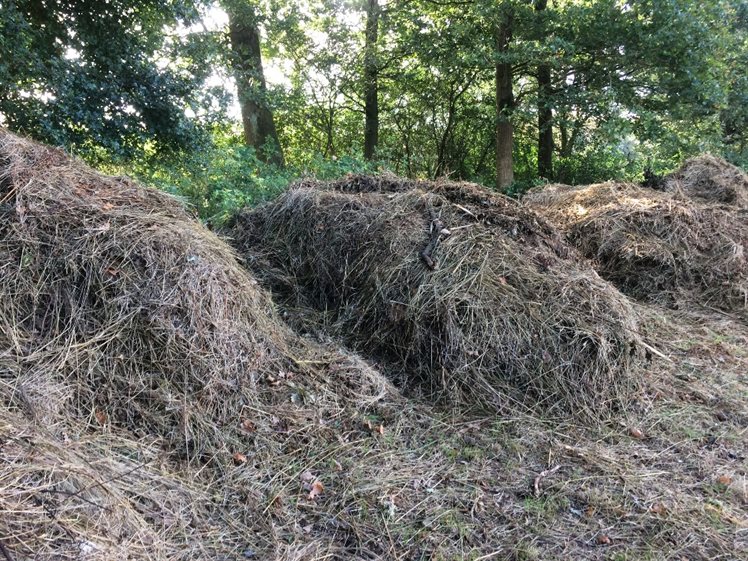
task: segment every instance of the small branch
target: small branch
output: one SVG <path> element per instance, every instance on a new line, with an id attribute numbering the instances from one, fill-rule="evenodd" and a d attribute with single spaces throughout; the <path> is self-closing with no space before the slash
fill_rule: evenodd
<path id="1" fill-rule="evenodd" d="M 448 230 L 434 210 L 430 207 L 429 211 L 431 220 L 431 238 L 425 249 L 420 252 L 420 256 L 430 270 L 435 270 L 439 263 L 433 259 L 433 253 L 438 246 L 442 236 L 446 237 L 452 233 Z"/>
<path id="2" fill-rule="evenodd" d="M 535 497 L 540 496 L 540 485 L 543 479 L 554 473 L 560 469 L 561 465 L 560 464 L 548 469 L 543 471 L 535 477 L 533 486 L 534 488 L 534 493 Z"/>

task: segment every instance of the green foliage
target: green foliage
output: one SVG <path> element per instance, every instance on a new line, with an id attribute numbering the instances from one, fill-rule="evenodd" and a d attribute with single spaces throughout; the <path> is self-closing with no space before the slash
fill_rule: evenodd
<path id="1" fill-rule="evenodd" d="M 374 172 L 372 165 L 360 159 L 345 157 L 338 159 L 329 159 L 318 156 L 303 166 L 280 167 L 260 161 L 253 149 L 243 145 L 238 131 L 218 130 L 214 134 L 215 144 L 209 149 L 199 152 L 184 152 L 179 155 L 169 154 L 167 158 L 152 154 L 122 166 L 111 168 L 111 172 L 127 172 L 147 183 L 185 199 L 202 219 L 214 225 L 221 225 L 238 210 L 247 206 L 255 206 L 275 197 L 297 178 L 311 176 L 323 179 L 334 179 L 350 173 Z"/>
<path id="2" fill-rule="evenodd" d="M 363 160 L 364 99 L 363 76 L 365 3 L 360 0 L 171 0 L 165 3 L 148 0 L 63 1 L 0 0 L 0 119 L 11 128 L 69 148 L 95 164 L 134 171 L 140 177 L 192 201 L 201 216 L 219 221 L 239 205 L 259 203 L 283 189 L 292 178 L 307 175 L 332 178 L 350 171 L 373 170 Z M 613 178 L 640 180 L 646 167 L 663 174 L 687 157 L 706 150 L 748 166 L 748 73 L 748 3 L 744 0 L 649 0 L 631 3 L 614 0 L 568 0 L 549 2 L 544 10 L 525 0 L 450 2 L 382 0 L 377 60 L 380 114 L 377 166 L 411 177 L 448 177 L 494 185 L 496 108 L 494 67 L 497 61 L 512 63 L 515 104 L 510 116 L 514 129 L 514 183 L 507 192 L 517 194 L 538 183 L 539 98 L 553 110 L 554 182 L 587 183 Z M 200 27 L 200 20 L 226 2 L 253 13 L 262 35 L 263 63 L 275 72 L 263 100 L 273 112 L 287 165 L 285 169 L 260 163 L 254 152 L 242 147 L 230 109 L 234 96 L 227 29 Z M 512 41 L 507 52 L 497 53 L 494 36 L 498 20 L 512 14 Z M 551 68 L 551 94 L 538 96 L 538 66 Z"/>
<path id="3" fill-rule="evenodd" d="M 51 143 L 61 145 L 98 157 L 132 157 L 149 141 L 157 143 L 160 149 L 195 149 L 202 139 L 197 121 L 187 117 L 185 110 L 190 107 L 195 111 L 211 95 L 199 89 L 209 70 L 205 56 L 213 50 L 198 35 L 165 34 L 164 30 L 179 24 L 189 24 L 199 18 L 196 3 L 190 0 L 170 0 L 166 2 L 147 0 L 81 0 L 76 2 L 25 0 L 4 0 L 0 5 L 0 114 L 8 127 Z"/>

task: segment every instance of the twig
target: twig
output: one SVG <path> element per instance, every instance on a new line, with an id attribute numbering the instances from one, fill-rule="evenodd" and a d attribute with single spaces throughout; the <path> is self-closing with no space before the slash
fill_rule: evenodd
<path id="1" fill-rule="evenodd" d="M 432 207 L 429 210 L 431 222 L 431 238 L 425 249 L 420 252 L 420 256 L 430 270 L 434 270 L 437 268 L 438 262 L 433 259 L 433 253 L 438 246 L 442 236 L 448 236 L 450 233 Z"/>
<path id="2" fill-rule="evenodd" d="M 477 219 L 477 216 L 472 212 L 468 209 L 461 205 L 456 203 L 453 203 L 456 207 L 465 213 L 476 219 Z"/>
<path id="3" fill-rule="evenodd" d="M 535 477 L 534 482 L 534 493 L 537 498 L 540 494 L 540 484 L 542 480 L 557 471 L 561 468 L 561 463 L 549 469 L 543 471 Z"/>
<path id="4" fill-rule="evenodd" d="M 661 352 L 652 346 L 648 344 L 643 340 L 642 339 L 641 344 L 646 350 L 648 350 L 663 359 L 667 360 L 667 361 L 672 363 L 673 361 L 671 358 L 665 355 Z"/>

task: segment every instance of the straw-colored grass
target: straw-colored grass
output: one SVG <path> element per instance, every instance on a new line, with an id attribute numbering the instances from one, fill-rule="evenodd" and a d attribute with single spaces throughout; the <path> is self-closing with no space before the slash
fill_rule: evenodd
<path id="1" fill-rule="evenodd" d="M 455 404 L 499 408 L 511 401 L 554 415 L 580 414 L 596 418 L 626 403 L 638 386 L 635 365 L 639 350 L 636 321 L 627 300 L 579 259 L 545 220 L 515 202 L 470 184 L 409 182 L 393 177 L 349 177 L 335 183 L 300 183 L 276 201 L 238 216 L 232 236 L 255 270 L 289 306 L 312 308 L 327 314 L 327 331 L 387 366 L 405 387 L 416 387 L 430 395 L 435 394 Z"/>
<path id="2" fill-rule="evenodd" d="M 676 194 L 666 193 L 622 183 L 605 183 L 595 185 L 576 187 L 553 185 L 525 197 L 524 201 L 555 223 L 584 255 L 593 260 L 600 275 L 613 283 L 622 291 L 638 299 L 674 304 L 684 301 L 748 316 L 748 214 L 743 209 L 700 202 Z"/>
<path id="3" fill-rule="evenodd" d="M 701 202 L 732 205 L 748 209 L 748 176 L 743 170 L 716 156 L 705 154 L 687 160 L 679 169 L 665 178 L 664 185 L 665 189 L 669 191 L 682 194 Z"/>
<path id="4" fill-rule="evenodd" d="M 0 561 L 120 561 L 266 560 L 289 561 L 462 560 L 742 559 L 746 548 L 746 490 L 748 326 L 727 319 L 634 305 L 642 337 L 657 351 L 633 403 L 608 423 L 583 424 L 573 417 L 549 420 L 509 406 L 497 414 L 470 415 L 401 396 L 372 366 L 333 345 L 320 346 L 293 334 L 278 317 L 266 293 L 237 265 L 229 248 L 189 217 L 175 200 L 120 178 L 106 178 L 57 152 L 0 132 L 0 271 Z M 553 233 L 541 220 L 534 232 Z"/>

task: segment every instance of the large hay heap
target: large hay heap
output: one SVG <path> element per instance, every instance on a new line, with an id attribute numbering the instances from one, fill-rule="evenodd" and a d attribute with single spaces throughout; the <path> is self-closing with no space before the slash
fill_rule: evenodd
<path id="1" fill-rule="evenodd" d="M 498 407 L 509 399 L 543 407 L 554 413 L 601 414 L 628 398 L 637 383 L 633 368 L 638 349 L 635 318 L 625 298 L 576 257 L 546 221 L 515 202 L 468 184 L 411 182 L 391 177 L 350 177 L 333 184 L 301 183 L 273 203 L 238 216 L 232 233 L 235 241 L 276 292 L 292 306 L 312 307 L 329 313 L 330 331 L 399 372 L 405 385 L 415 385 L 458 402 Z"/>
<path id="2" fill-rule="evenodd" d="M 733 205 L 748 209 L 748 175 L 741 169 L 720 158 L 707 154 L 688 159 L 681 167 L 665 179 L 665 189 L 672 192 L 683 194 L 698 201 Z"/>
<path id="3" fill-rule="evenodd" d="M 699 302 L 704 305 L 748 316 L 748 214 L 743 210 L 700 203 L 676 194 L 666 193 L 622 183 L 605 183 L 579 187 L 553 185 L 525 197 L 524 201 L 555 223 L 584 255 L 595 261 L 599 273 L 629 295 L 644 300 L 671 304 L 680 299 Z"/>
<path id="4" fill-rule="evenodd" d="M 141 187 L 126 179 L 101 176 L 59 152 L 5 133 L 0 136 L 0 339 L 0 376 L 12 381 L 11 402 L 46 425 L 64 416 L 94 417 L 99 412 L 115 425 L 159 435 L 193 458 L 209 452 L 216 442 L 224 443 L 224 434 L 216 434 L 213 419 L 236 416 L 246 404 L 257 403 L 257 383 L 263 372 L 285 368 L 286 334 L 273 315 L 270 299 L 236 263 L 230 248 L 188 216 L 178 201 L 165 194 Z"/>
<path id="5" fill-rule="evenodd" d="M 353 408 L 377 401 L 390 390 L 383 378 L 358 360 L 301 343 L 277 318 L 268 296 L 236 261 L 232 249 L 190 217 L 176 199 L 121 178 L 104 177 L 58 151 L 0 131 L 0 519 L 0 547 L 11 549 L 15 558 L 158 559 L 219 558 L 218 551 L 239 557 L 248 546 L 273 549 L 274 534 L 258 514 L 258 502 L 265 499 L 262 481 L 275 476 L 270 465 L 283 459 L 286 445 L 297 453 L 296 438 L 311 440 L 301 429 L 293 439 L 278 430 L 298 419 L 316 431 L 322 426 L 317 419 L 341 414 L 340 400 Z M 236 472 L 234 453 L 251 450 L 254 465 Z M 316 361 L 330 366 L 324 373 L 313 369 Z"/>

